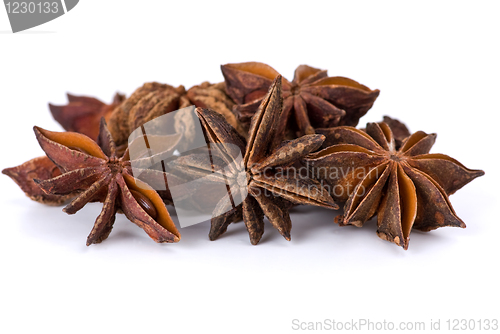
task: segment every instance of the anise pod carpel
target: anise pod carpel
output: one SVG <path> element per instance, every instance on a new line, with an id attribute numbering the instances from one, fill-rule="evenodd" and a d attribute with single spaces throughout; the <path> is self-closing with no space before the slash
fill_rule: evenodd
<path id="1" fill-rule="evenodd" d="M 315 134 L 314 128 L 326 128 L 341 125 L 356 126 L 360 117 L 370 109 L 379 94 L 379 90 L 373 90 L 353 80 L 343 77 L 328 77 L 326 70 L 322 70 L 305 65 L 300 65 L 295 71 L 293 82 L 283 79 L 283 115 L 277 127 L 279 132 L 293 130 L 296 138 L 306 134 Z M 251 120 L 273 80 L 279 73 L 271 67 L 265 64 L 257 62 L 249 62 L 245 63 L 229 64 L 220 66 L 225 79 L 227 93 L 237 104 L 236 109 L 239 119 L 244 125 L 248 126 Z"/>
<path id="2" fill-rule="evenodd" d="M 390 128 L 393 134 L 396 146 L 396 149 L 399 149 L 407 138 L 411 136 L 411 133 L 407 127 L 404 123 L 396 119 L 392 118 L 388 116 L 383 116 L 383 120 L 382 122 L 386 123 Z"/>
<path id="3" fill-rule="evenodd" d="M 395 147 L 397 151 L 400 148 L 402 144 L 411 134 L 409 130 L 405 124 L 398 120 L 387 116 L 383 116 L 383 122 L 387 124 L 392 131 L 395 142 Z M 315 130 L 317 134 L 325 134 L 326 138 L 322 145 L 322 148 L 325 148 L 335 144 L 339 143 L 340 134 L 335 132 L 335 136 L 330 135 L 333 129 L 327 128 L 320 128 Z M 366 129 L 362 128 L 359 130 L 366 132 Z M 348 143 L 348 141 L 345 142 Z"/>
<path id="4" fill-rule="evenodd" d="M 106 104 L 95 98 L 83 96 L 78 96 L 67 94 L 68 100 L 68 105 L 58 106 L 49 103 L 49 108 L 54 119 L 67 131 L 78 132 L 86 135 L 95 140 L 96 140 L 99 133 L 99 128 L 100 120 L 103 116 L 108 121 L 113 110 L 125 99 L 124 95 L 116 93 L 111 104 Z"/>
<path id="5" fill-rule="evenodd" d="M 203 82 L 202 84 L 191 87 L 187 93 L 189 100 L 197 107 L 214 110 L 223 115 L 228 123 L 237 130 L 240 135 L 246 137 L 247 133 L 242 127 L 232 110 L 234 106 L 234 103 L 230 97 L 226 94 L 225 83 L 221 82 L 216 84 L 211 84 L 208 82 Z"/>
<path id="6" fill-rule="evenodd" d="M 395 140 L 396 150 L 400 148 L 405 139 L 409 137 L 412 134 L 404 123 L 396 119 L 392 118 L 388 116 L 383 116 L 383 122 L 387 124 L 390 128 L 393 134 L 394 140 Z M 331 144 L 328 138 L 323 144 L 322 147 L 327 147 L 331 145 L 336 141 L 334 139 Z M 316 132 L 321 134 L 330 132 L 330 129 L 317 129 Z M 361 129 L 361 130 L 366 132 L 366 129 Z"/>
<path id="7" fill-rule="evenodd" d="M 128 149 L 120 159 L 116 154 L 116 147 L 113 139 L 106 126 L 104 119 L 102 119 L 97 143 L 85 135 L 73 132 L 54 132 L 34 127 L 35 134 L 40 145 L 50 159 L 63 171 L 62 175 L 46 180 L 34 180 L 46 194 L 63 195 L 78 191 L 79 195 L 62 210 L 69 214 L 74 214 L 90 202 L 98 201 L 103 202 L 103 207 L 87 240 L 87 245 L 100 242 L 107 238 L 112 229 L 116 213 L 120 210 L 125 214 L 127 218 L 140 227 L 156 242 L 176 242 L 180 240 L 180 235 L 167 210 L 162 200 L 156 191 L 144 182 L 133 177 Z"/>
<path id="8" fill-rule="evenodd" d="M 412 229 L 427 231 L 446 226 L 465 227 L 465 223 L 457 216 L 447 196 L 452 194 L 475 178 L 484 175 L 484 171 L 468 169 L 455 159 L 443 154 L 428 153 L 436 140 L 436 134 L 427 134 L 421 131 L 416 132 L 404 140 L 400 148 L 396 150 L 395 137 L 387 123 L 368 123 L 365 132 L 352 127 L 338 127 L 322 131 L 331 146 L 308 156 L 305 160 L 314 175 L 328 183 L 332 197 L 336 200 L 345 200 L 344 215 L 336 218 L 340 226 L 349 225 L 360 226 L 377 214 L 378 236 L 408 249 L 409 237 Z"/>
<path id="9" fill-rule="evenodd" d="M 57 195 L 47 194 L 32 180 L 35 179 L 45 180 L 61 175 L 59 168 L 46 156 L 42 156 L 30 160 L 16 167 L 6 168 L 2 170 L 2 173 L 10 177 L 21 189 L 29 197 L 33 200 L 48 205 L 61 205 L 77 194 L 75 193 L 71 193 L 63 195 Z"/>
<path id="10" fill-rule="evenodd" d="M 181 86 L 175 88 L 169 85 L 155 82 L 146 83 L 135 91 L 131 96 L 118 106 L 113 111 L 108 122 L 110 131 L 117 145 L 122 145 L 126 143 L 131 133 L 136 129 L 155 118 L 179 109 L 189 107 L 190 103 L 186 95 L 185 87 Z M 171 126 L 184 134 L 184 141 L 188 142 L 194 139 L 194 119 L 187 109 L 185 112 L 176 112 L 175 121 Z"/>
<path id="11" fill-rule="evenodd" d="M 282 138 L 283 134 L 276 131 L 283 109 L 281 90 L 281 76 L 278 75 L 269 89 L 252 121 L 247 143 L 246 144 L 233 127 L 227 123 L 223 116 L 212 110 L 197 108 L 196 111 L 205 130 L 209 142 L 216 144 L 211 146 L 212 158 L 205 163 L 200 163 L 201 159 L 190 157 L 176 162 L 178 169 L 185 172 L 191 171 L 215 182 L 225 183 L 230 191 L 217 204 L 211 222 L 210 239 L 214 240 L 224 233 L 231 222 L 241 213 L 250 236 L 251 243 L 256 245 L 264 233 L 264 215 L 286 240 L 290 240 L 291 222 L 288 210 L 291 203 L 309 204 L 331 208 L 338 208 L 327 192 L 318 182 L 307 178 L 303 179 L 289 167 L 319 147 L 325 138 L 321 135 L 308 135 L 274 147 L 274 137 Z"/>

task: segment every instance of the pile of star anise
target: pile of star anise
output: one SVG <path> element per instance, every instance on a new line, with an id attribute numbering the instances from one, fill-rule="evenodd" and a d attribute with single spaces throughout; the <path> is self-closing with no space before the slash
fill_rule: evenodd
<path id="1" fill-rule="evenodd" d="M 465 227 L 464 222 L 456 215 L 448 197 L 473 179 L 484 174 L 482 170 L 471 170 L 447 155 L 429 152 L 437 136 L 420 131 L 411 134 L 403 123 L 388 117 L 379 123 L 368 123 L 364 129 L 356 128 L 359 120 L 373 105 L 380 92 L 345 77 L 329 77 L 326 71 L 304 65 L 298 66 L 293 81 L 288 81 L 268 65 L 255 62 L 222 65 L 222 71 L 225 81 L 217 84 L 203 83 L 188 90 L 154 82 L 145 84 L 128 97 L 117 94 L 110 105 L 93 98 L 68 95 L 69 104 L 62 106 L 49 105 L 53 116 L 67 132 L 53 132 L 34 126 L 35 135 L 46 156 L 35 158 L 16 167 L 3 169 L 3 173 L 11 177 L 31 199 L 49 205 L 67 204 L 63 211 L 74 214 L 89 202 L 103 202 L 103 207 L 87 240 L 87 245 L 103 241 L 110 234 L 117 212 L 123 213 L 157 242 L 178 242 L 181 237 L 165 206 L 174 203 L 169 189 L 155 190 L 151 185 L 166 179 L 168 173 L 170 186 L 205 176 L 207 189 L 218 183 L 226 184 L 227 193 L 215 200 L 209 235 L 211 240 L 217 239 L 231 223 L 243 220 L 249 233 L 251 244 L 257 244 L 264 233 L 264 215 L 286 240 L 290 240 L 292 223 L 288 211 L 296 205 L 312 205 L 339 210 L 339 203 L 344 205 L 343 214 L 335 217 L 334 221 L 341 226 L 352 225 L 359 227 L 376 216 L 379 237 L 408 249 L 410 230 L 428 231 L 445 226 Z M 169 165 L 170 170 L 149 168 L 143 160 L 151 159 L 151 155 L 137 156 L 130 153 L 136 139 L 155 144 L 163 150 L 154 153 L 156 159 L 161 159 L 192 140 L 195 135 L 193 123 L 200 121 L 213 158 L 207 160 L 203 149 L 190 151 Z M 130 139 L 133 131 L 154 119 L 191 105 L 196 105 L 196 116 L 187 112 L 177 114 L 170 127 L 183 129 L 182 135 L 152 136 Z M 201 206 L 215 197 L 201 191 L 195 202 Z M 132 166 L 144 166 L 140 179 Z M 220 170 L 230 170 L 221 175 Z"/>

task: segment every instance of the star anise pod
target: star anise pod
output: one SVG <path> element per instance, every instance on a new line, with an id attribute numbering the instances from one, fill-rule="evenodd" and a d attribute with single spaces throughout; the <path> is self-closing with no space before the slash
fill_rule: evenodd
<path id="1" fill-rule="evenodd" d="M 124 101 L 125 97 L 117 92 L 111 104 L 106 104 L 95 98 L 83 96 L 78 96 L 67 94 L 69 104 L 62 106 L 57 106 L 49 103 L 49 108 L 55 120 L 61 124 L 66 131 L 78 132 L 86 135 L 95 140 L 96 140 L 99 133 L 99 126 L 100 120 L 103 116 L 108 121 L 112 112 L 118 105 Z"/>
<path id="2" fill-rule="evenodd" d="M 484 175 L 483 170 L 472 170 L 467 168 L 453 158 L 443 154 L 429 154 L 437 135 L 419 131 L 404 140 L 401 147 L 397 150 L 393 133 L 388 125 L 383 123 L 368 123 L 365 132 L 352 127 L 338 127 L 322 131 L 332 145 L 308 156 L 304 161 L 309 164 L 312 172 L 329 183 L 332 197 L 337 200 L 347 200 L 344 207 L 344 215 L 336 218 L 339 225 L 352 225 L 360 227 L 373 216 L 377 214 L 378 236 L 408 249 L 409 237 L 412 229 L 428 231 L 445 226 L 465 227 L 465 223 L 457 216 L 447 196 L 456 191 L 475 178 Z"/>
<path id="3" fill-rule="evenodd" d="M 373 90 L 353 80 L 343 77 L 328 77 L 326 70 L 322 70 L 305 65 L 300 65 L 295 71 L 293 82 L 283 79 L 283 115 L 279 122 L 278 128 L 279 132 L 293 129 L 297 137 L 307 134 L 315 134 L 314 128 L 326 128 L 341 125 L 356 126 L 360 117 L 370 109 L 379 94 L 379 90 Z M 251 118 L 255 113 L 272 81 L 279 73 L 271 67 L 265 64 L 257 62 L 246 62 L 248 63 L 228 64 L 221 66 L 225 80 L 227 93 L 237 104 L 235 110 L 242 124 L 248 126 Z"/>
<path id="4" fill-rule="evenodd" d="M 175 163 L 180 171 L 191 175 L 227 185 L 228 192 L 217 204 L 213 214 L 209 236 L 212 241 L 220 236 L 241 212 L 253 245 L 259 243 L 264 231 L 264 215 L 271 223 L 285 239 L 290 240 L 291 222 L 288 210 L 291 204 L 309 204 L 331 208 L 337 208 L 327 191 L 315 180 L 300 178 L 290 166 L 320 146 L 324 139 L 322 135 L 307 135 L 277 146 L 272 143 L 275 137 L 282 138 L 283 134 L 276 131 L 283 111 L 281 92 L 281 78 L 279 74 L 269 89 L 252 121 L 247 143 L 223 117 L 215 111 L 200 108 L 196 109 L 210 143 L 210 160 L 204 154 L 181 157 Z"/>
<path id="5" fill-rule="evenodd" d="M 112 229 L 116 213 L 120 210 L 133 222 L 140 227 L 156 242 L 176 242 L 180 240 L 180 235 L 167 210 L 162 200 L 156 191 L 147 184 L 133 177 L 128 149 L 123 156 L 119 158 L 116 153 L 116 145 L 102 118 L 97 143 L 85 135 L 73 132 L 54 132 L 35 127 L 34 130 L 39 143 L 47 155 L 62 171 L 62 175 L 46 180 L 34 180 L 47 194 L 62 195 L 79 192 L 78 196 L 62 210 L 69 214 L 74 214 L 90 202 L 98 201 L 103 202 L 103 207 L 87 240 L 87 245 L 98 243 L 107 238 Z"/>
<path id="6" fill-rule="evenodd" d="M 8 176 L 15 181 L 18 186 L 23 190 L 25 194 L 33 200 L 48 205 L 61 205 L 77 194 L 75 193 L 71 193 L 63 195 L 57 195 L 47 194 L 32 180 L 35 179 L 45 180 L 61 175 L 59 168 L 46 156 L 42 156 L 30 160 L 18 166 L 3 169 L 2 173 Z"/>

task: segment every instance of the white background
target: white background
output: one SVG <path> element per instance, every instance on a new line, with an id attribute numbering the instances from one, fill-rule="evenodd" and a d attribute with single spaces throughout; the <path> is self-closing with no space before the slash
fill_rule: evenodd
<path id="1" fill-rule="evenodd" d="M 178 244 L 157 244 L 120 214 L 108 241 L 86 248 L 85 241 L 101 205 L 88 205 L 75 216 L 66 216 L 59 207 L 47 207 L 29 200 L 7 176 L 0 176 L 0 201 L 2 217 L 0 224 L 0 333 L 65 333 L 144 332 L 173 333 L 217 331 L 236 333 L 292 333 L 292 322 L 363 319 L 394 322 L 423 321 L 429 331 L 431 320 L 441 319 L 441 330 L 446 329 L 446 319 L 500 319 L 498 238 L 500 234 L 497 151 L 500 69 L 498 2 L 296 2 L 234 2 L 108 1 L 81 1 L 71 12 L 49 23 L 18 34 L 11 34 L 5 10 L 0 7 L 0 94 L 2 158 L 0 168 L 11 167 L 42 154 L 32 131 L 33 124 L 52 130 L 61 129 L 48 112 L 47 103 L 66 104 L 65 92 L 92 96 L 109 103 L 116 90 L 128 95 L 145 82 L 156 81 L 189 87 L 203 81 L 222 82 L 219 65 L 231 62 L 254 61 L 267 62 L 291 81 L 295 67 L 303 63 L 329 70 L 329 74 L 347 76 L 382 92 L 372 109 L 359 125 L 390 115 L 406 122 L 412 131 L 438 132 L 438 139 L 432 152 L 448 154 L 471 168 L 483 169 L 487 173 L 450 197 L 456 212 L 467 223 L 467 229 L 445 228 L 427 233 L 413 232 L 408 252 L 377 237 L 374 221 L 361 229 L 337 226 L 332 221 L 337 212 L 308 207 L 293 210 L 292 242 L 287 242 L 268 224 L 259 246 L 251 246 L 243 223 L 231 225 L 225 235 L 215 242 L 208 241 L 208 223 L 181 229 L 182 239 Z"/>

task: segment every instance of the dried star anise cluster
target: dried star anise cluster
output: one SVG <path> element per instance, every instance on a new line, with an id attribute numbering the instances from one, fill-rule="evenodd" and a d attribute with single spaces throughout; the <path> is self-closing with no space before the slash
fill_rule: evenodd
<path id="1" fill-rule="evenodd" d="M 71 215 L 90 202 L 103 202 L 103 207 L 87 240 L 87 245 L 102 242 L 110 233 L 117 213 L 123 213 L 157 242 L 178 242 L 180 234 L 166 207 L 176 203 L 170 189 L 178 189 L 194 208 L 210 208 L 212 216 L 209 237 L 213 241 L 225 232 L 231 223 L 243 220 L 252 244 L 258 244 L 264 232 L 264 216 L 287 241 L 291 239 L 292 220 L 289 212 L 295 205 L 308 205 L 336 209 L 343 203 L 344 211 L 333 219 L 340 226 L 352 225 L 360 227 L 376 216 L 377 236 L 407 249 L 412 229 L 427 231 L 446 226 L 465 227 L 450 203 L 449 196 L 485 172 L 468 168 L 445 154 L 429 153 L 437 135 L 419 131 L 412 134 L 403 123 L 389 117 L 378 123 L 368 123 L 365 129 L 356 128 L 359 120 L 374 104 L 379 92 L 348 78 L 328 76 L 326 71 L 304 65 L 298 66 L 292 81 L 285 80 L 274 68 L 262 63 L 248 62 L 221 66 L 224 82 L 213 84 L 206 82 L 187 89 L 154 82 L 146 83 L 127 98 L 117 93 L 110 105 L 90 97 L 68 95 L 69 104 L 62 106 L 49 105 L 53 116 L 67 132 L 54 132 L 35 127 L 35 135 L 46 156 L 35 158 L 16 167 L 3 169 L 3 173 L 11 177 L 31 199 L 49 205 L 67 204 L 63 211 Z M 175 112 L 163 135 L 146 135 L 144 127 L 159 117 Z M 207 146 L 190 149 L 197 138 L 195 128 L 199 121 Z M 156 191 L 154 185 L 163 182 L 166 188 Z M 144 130 L 139 138 L 133 135 L 137 128 Z M 197 181 L 195 190 L 189 188 L 193 179 Z M 197 107 L 193 114 L 191 104 Z M 223 189 L 219 195 L 214 189 Z"/>

